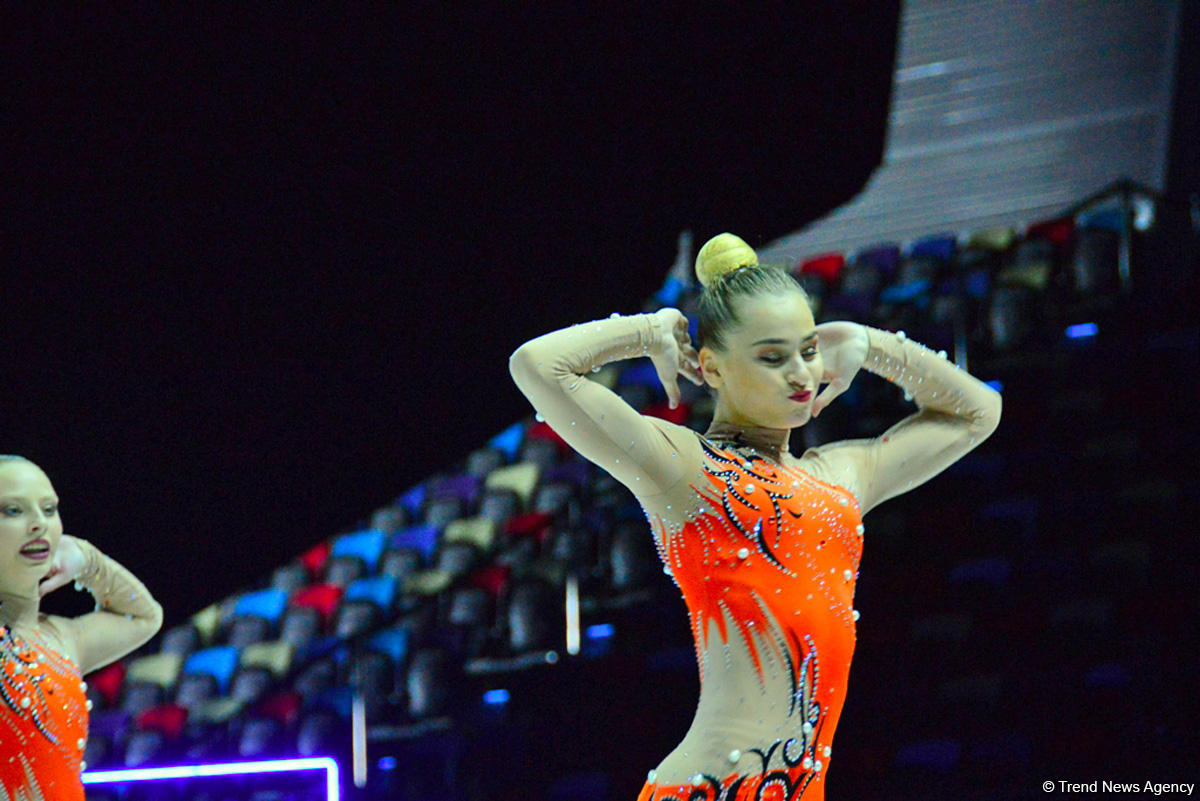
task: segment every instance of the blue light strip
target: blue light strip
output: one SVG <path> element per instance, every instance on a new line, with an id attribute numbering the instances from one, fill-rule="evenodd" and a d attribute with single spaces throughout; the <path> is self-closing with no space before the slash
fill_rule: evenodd
<path id="1" fill-rule="evenodd" d="M 1071 325 L 1067 327 L 1065 332 L 1067 337 L 1075 339 L 1096 336 L 1098 333 L 1098 324 L 1091 322 Z"/>
<path id="2" fill-rule="evenodd" d="M 308 770 L 325 770 L 327 801 L 340 801 L 339 769 L 336 761 L 329 757 L 308 758 L 180 766 L 97 771 L 85 772 L 81 778 L 83 784 L 102 784 L 173 779 L 272 773 Z"/>

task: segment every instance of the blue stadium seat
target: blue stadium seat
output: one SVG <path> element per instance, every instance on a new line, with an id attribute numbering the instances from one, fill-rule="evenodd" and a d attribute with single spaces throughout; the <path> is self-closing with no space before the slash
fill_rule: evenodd
<path id="1" fill-rule="evenodd" d="M 397 580 L 390 576 L 376 576 L 359 579 L 348 586 L 343 599 L 346 603 L 356 601 L 368 601 L 372 602 L 385 612 L 391 609 L 397 590 Z"/>
<path id="2" fill-rule="evenodd" d="M 331 557 L 356 557 L 362 560 L 371 574 L 376 571 L 381 556 L 387 544 L 387 535 L 382 531 L 371 529 L 365 530 L 343 535 L 335 539 L 332 545 Z"/>
<path id="3" fill-rule="evenodd" d="M 503 453 L 510 462 L 515 459 L 524 440 L 525 427 L 523 423 L 517 423 L 510 426 L 489 441 L 488 445 Z"/>
<path id="4" fill-rule="evenodd" d="M 930 236 L 917 240 L 911 245 L 908 256 L 913 257 L 934 257 L 944 262 L 950 261 L 954 256 L 957 250 L 957 235 L 947 233 Z"/>
<path id="5" fill-rule="evenodd" d="M 390 657 L 395 664 L 399 665 L 404 663 L 409 650 L 411 635 L 407 628 L 395 627 L 374 634 L 367 642 L 367 647 L 385 654 Z"/>
<path id="6" fill-rule="evenodd" d="M 433 526 L 414 526 L 395 533 L 391 539 L 390 548 L 410 548 L 420 552 L 427 565 L 437 548 L 440 537 L 440 530 Z"/>
<path id="7" fill-rule="evenodd" d="M 239 649 L 231 646 L 216 646 L 196 652 L 189 656 L 184 665 L 183 673 L 191 675 L 202 674 L 211 676 L 216 680 L 222 694 L 226 693 L 239 660 Z"/>
<path id="8" fill-rule="evenodd" d="M 265 619 L 273 624 L 278 623 L 286 608 L 289 594 L 283 589 L 266 589 L 259 591 L 248 593 L 237 600 L 234 610 L 235 616 L 253 616 Z"/>

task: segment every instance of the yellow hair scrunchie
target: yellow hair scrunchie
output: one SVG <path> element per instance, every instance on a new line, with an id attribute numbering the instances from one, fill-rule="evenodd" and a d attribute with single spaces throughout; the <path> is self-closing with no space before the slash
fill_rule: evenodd
<path id="1" fill-rule="evenodd" d="M 758 258 L 756 252 L 741 238 L 731 233 L 725 232 L 711 238 L 698 252 L 695 267 L 697 277 L 702 286 L 707 287 L 723 276 L 743 267 L 758 267 Z"/>

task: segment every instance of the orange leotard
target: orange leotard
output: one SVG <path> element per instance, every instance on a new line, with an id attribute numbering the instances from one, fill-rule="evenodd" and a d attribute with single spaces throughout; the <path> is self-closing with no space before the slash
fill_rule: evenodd
<path id="1" fill-rule="evenodd" d="M 84 794 L 80 776 L 88 725 L 88 708 L 81 674 L 75 665 L 56 651 L 13 634 L 7 626 L 0 626 L 0 799 L 15 801 L 82 801 Z"/>
<path id="2" fill-rule="evenodd" d="M 821 780 L 830 758 L 833 737 L 845 697 L 855 640 L 854 588 L 862 551 L 863 528 L 857 500 L 847 490 L 816 478 L 805 471 L 704 443 L 703 473 L 709 492 L 697 491 L 697 509 L 682 526 L 671 526 L 652 516 L 660 557 L 682 594 L 689 611 L 703 678 L 705 657 L 713 647 L 708 634 L 712 623 L 726 646 L 730 637 L 740 637 L 761 677 L 766 669 L 760 652 L 768 651 L 785 670 L 790 691 L 776 702 L 786 706 L 794 726 L 789 736 L 772 743 L 748 743 L 737 770 L 718 776 L 700 773 L 701 782 L 662 786 L 651 780 L 644 786 L 638 801 L 668 801 L 823 798 Z M 782 763 L 773 768 L 770 750 L 777 750 Z"/>
<path id="3" fill-rule="evenodd" d="M 629 488 L 646 513 L 664 565 L 683 595 L 695 641 L 701 680 L 697 714 L 682 742 L 649 772 L 638 801 L 821 801 L 854 649 L 858 614 L 852 605 L 864 534 L 862 520 L 871 508 L 932 478 L 989 436 L 999 423 L 1000 394 L 938 353 L 895 333 L 864 326 L 870 348 L 861 368 L 898 385 L 919 408 L 879 436 L 830 442 L 808 448 L 796 459 L 787 448 L 789 431 L 715 424 L 705 438 L 686 427 L 638 413 L 604 383 L 603 365 L 616 360 L 658 353 L 668 333 L 656 315 L 613 316 L 542 335 L 516 349 L 509 362 L 513 379 L 541 416 L 576 450 Z"/>

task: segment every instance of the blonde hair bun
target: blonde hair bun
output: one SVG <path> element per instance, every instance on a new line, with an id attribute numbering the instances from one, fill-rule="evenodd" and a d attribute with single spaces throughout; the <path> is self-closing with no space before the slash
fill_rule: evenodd
<path id="1" fill-rule="evenodd" d="M 743 267 L 758 267 L 758 258 L 756 252 L 741 238 L 731 233 L 725 232 L 711 238 L 698 252 L 695 267 L 697 277 L 702 286 L 707 287 L 723 276 Z"/>

